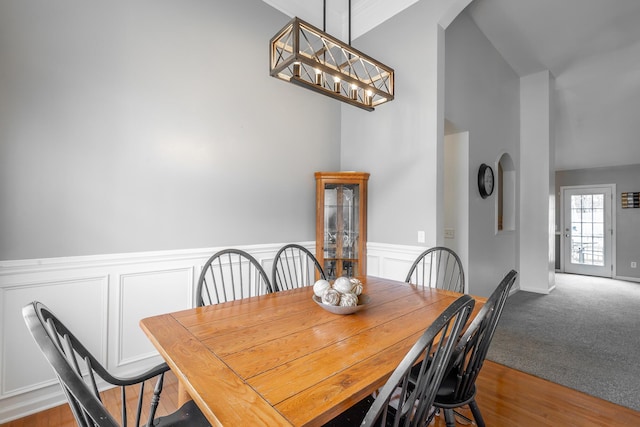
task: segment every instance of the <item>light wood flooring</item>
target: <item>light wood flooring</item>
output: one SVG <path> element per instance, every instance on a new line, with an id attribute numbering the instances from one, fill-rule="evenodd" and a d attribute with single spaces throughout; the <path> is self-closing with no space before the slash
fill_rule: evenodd
<path id="1" fill-rule="evenodd" d="M 478 392 L 477 401 L 488 427 L 524 427 L 557 426 L 587 427 L 596 426 L 640 426 L 640 413 L 594 397 L 503 366 L 486 360 L 477 383 Z M 49 427 L 74 427 L 75 423 L 67 405 L 63 405 L 20 419 L 0 425 L 0 427 L 24 427 L 28 426 Z M 177 402 L 177 379 L 168 373 L 158 413 L 163 415 L 176 409 Z M 433 425 L 437 427 L 445 427 L 445 422 L 439 417 Z M 117 399 L 105 395 L 105 401 L 108 405 Z M 112 389 L 108 394 L 118 393 L 117 389 Z M 469 411 L 462 410 L 468 415 Z"/>

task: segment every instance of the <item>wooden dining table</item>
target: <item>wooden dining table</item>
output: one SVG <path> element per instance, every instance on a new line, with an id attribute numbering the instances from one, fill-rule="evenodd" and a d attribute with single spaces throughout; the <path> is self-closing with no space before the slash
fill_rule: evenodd
<path id="1" fill-rule="evenodd" d="M 350 315 L 334 314 L 325 310 L 312 300 L 313 287 L 306 287 L 150 317 L 140 321 L 141 327 L 178 378 L 180 386 L 193 399 L 212 425 L 233 426 L 320 426 L 381 387 L 410 348 L 427 328 L 460 294 L 431 288 L 424 288 L 396 281 L 369 276 L 361 279 L 369 303 L 362 310 Z M 476 304 L 475 313 L 482 304 Z"/>

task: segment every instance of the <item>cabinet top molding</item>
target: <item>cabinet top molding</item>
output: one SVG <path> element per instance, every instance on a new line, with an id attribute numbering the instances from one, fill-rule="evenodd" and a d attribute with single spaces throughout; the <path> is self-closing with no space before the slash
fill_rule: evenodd
<path id="1" fill-rule="evenodd" d="M 316 172 L 315 174 L 316 180 L 321 178 L 326 179 L 330 179 L 334 178 L 339 179 L 354 179 L 363 180 L 369 179 L 370 173 L 366 172 L 350 171 L 337 171 L 333 172 Z"/>

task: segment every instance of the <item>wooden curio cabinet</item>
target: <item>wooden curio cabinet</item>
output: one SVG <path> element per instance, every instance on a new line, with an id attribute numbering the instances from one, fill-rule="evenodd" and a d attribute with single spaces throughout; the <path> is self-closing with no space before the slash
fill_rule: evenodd
<path id="1" fill-rule="evenodd" d="M 316 172 L 316 256 L 329 281 L 341 276 L 358 277 L 364 277 L 366 273 L 367 213 L 367 184 L 369 177 L 369 173 L 361 172 Z"/>

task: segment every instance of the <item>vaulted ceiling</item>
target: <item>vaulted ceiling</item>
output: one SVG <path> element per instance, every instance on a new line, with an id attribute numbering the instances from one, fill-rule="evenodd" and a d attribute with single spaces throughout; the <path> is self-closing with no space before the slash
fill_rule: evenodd
<path id="1" fill-rule="evenodd" d="M 466 9 L 472 19 L 518 75 L 523 76 L 548 69 L 555 78 L 556 85 L 554 110 L 557 170 L 613 166 L 640 163 L 640 0 L 476 0 Z M 354 39 L 417 1 L 415 0 L 352 0 L 352 35 Z M 299 17 L 321 27 L 323 20 L 323 2 L 302 0 L 263 0 L 287 14 Z M 346 0 L 327 0 L 326 31 L 346 40 L 345 33 L 348 25 Z"/>

